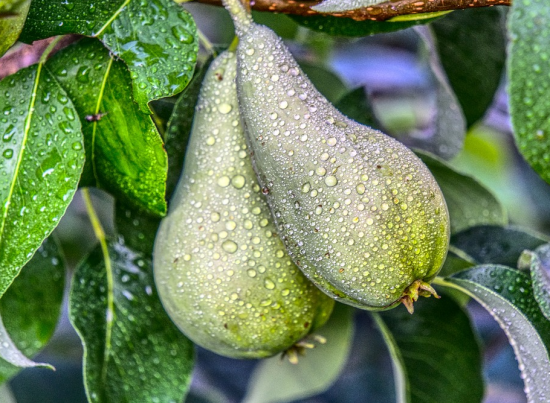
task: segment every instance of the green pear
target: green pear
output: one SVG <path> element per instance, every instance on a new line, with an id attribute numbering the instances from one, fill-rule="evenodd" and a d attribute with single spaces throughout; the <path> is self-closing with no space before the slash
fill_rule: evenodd
<path id="1" fill-rule="evenodd" d="M 334 108 L 315 88 L 301 70 L 282 40 L 268 28 L 252 22 L 250 15 L 237 0 L 227 0 L 225 5 L 232 15 L 240 41 L 237 50 L 238 65 L 237 84 L 241 112 L 255 170 L 274 217 L 279 234 L 293 260 L 309 279 L 329 295 L 341 302 L 365 309 L 378 310 L 390 308 L 402 302 L 412 311 L 412 303 L 421 295 L 437 295 L 429 283 L 439 271 L 446 256 L 449 240 L 449 216 L 442 192 L 428 169 L 407 147 L 381 132 L 351 120 Z"/>
<path id="2" fill-rule="evenodd" d="M 257 182 L 249 156 L 240 119 L 235 82 L 236 58 L 233 52 L 224 52 L 211 65 L 204 79 L 196 109 L 190 141 L 187 149 L 184 169 L 171 202 L 169 212 L 160 225 L 154 247 L 154 276 L 160 298 L 168 314 L 181 331 L 197 344 L 221 355 L 237 358 L 258 358 L 270 356 L 289 348 L 327 320 L 335 303 L 315 287 L 292 262 L 279 238 L 263 194 Z"/>

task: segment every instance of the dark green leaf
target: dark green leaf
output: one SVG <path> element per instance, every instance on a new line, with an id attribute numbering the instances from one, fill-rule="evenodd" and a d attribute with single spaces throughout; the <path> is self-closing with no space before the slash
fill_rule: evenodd
<path id="1" fill-rule="evenodd" d="M 74 195 L 84 162 L 84 150 L 80 123 L 75 108 L 65 92 L 40 64 L 22 70 L 0 81 L 0 109 L 3 113 L 0 119 L 0 136 L 3 140 L 0 152 L 0 245 L 0 296 L 2 295 L 23 266 L 57 225 Z"/>
<path id="2" fill-rule="evenodd" d="M 359 87 L 343 95 L 335 104 L 336 108 L 345 115 L 359 123 L 378 129 L 381 125 L 377 121 L 366 93 L 364 87 Z"/>
<path id="3" fill-rule="evenodd" d="M 456 10 L 447 17 L 434 22 L 431 26 L 435 35 L 440 58 L 450 83 L 460 103 L 469 127 L 481 119 L 492 102 L 495 93 L 500 83 L 506 55 L 506 40 L 502 22 L 502 14 L 497 7 L 466 10 Z"/>
<path id="4" fill-rule="evenodd" d="M 297 365 L 291 363 L 286 360 L 282 362 L 280 357 L 273 357 L 262 361 L 251 376 L 247 393 L 244 399 L 244 403 L 269 403 L 293 401 L 320 393 L 327 389 L 337 378 L 349 355 L 353 333 L 353 309 L 346 305 L 336 304 L 328 323 L 315 332 L 328 340 L 326 344 L 317 346 L 313 349 L 307 351 L 305 356 L 300 357 Z"/>
<path id="5" fill-rule="evenodd" d="M 347 88 L 340 78 L 334 73 L 328 69 L 322 66 L 319 66 L 303 62 L 299 63 L 301 68 L 314 85 L 316 89 L 332 103 L 336 102 L 340 98 L 347 92 Z"/>
<path id="6" fill-rule="evenodd" d="M 158 227 L 161 221 L 159 217 L 150 215 L 143 211 L 132 207 L 127 206 L 122 203 L 117 202 L 115 206 L 115 223 L 117 234 L 121 236 L 128 247 L 147 256 L 152 256 L 153 247 Z"/>
<path id="7" fill-rule="evenodd" d="M 531 276 L 533 283 L 534 296 L 537 301 L 538 302 L 542 312 L 549 321 L 550 319 L 550 244 L 545 244 L 534 251 L 531 256 L 531 265 L 530 263 Z"/>
<path id="8" fill-rule="evenodd" d="M 61 254 L 55 241 L 50 236 L 44 242 L 31 260 L 27 263 L 0 300 L 0 315 L 7 330 L 16 347 L 27 357 L 31 357 L 44 347 L 54 333 L 61 311 L 65 279 L 65 271 Z M 19 368 L 3 360 L 0 360 L 0 383 L 5 381 L 19 371 Z"/>
<path id="9" fill-rule="evenodd" d="M 30 0 L 9 0 L 0 2 L 0 57 L 16 42 L 22 30 L 31 2 Z M 1 18 L 2 14 L 6 18 Z"/>
<path id="10" fill-rule="evenodd" d="M 120 243 L 110 241 L 101 247 L 97 247 L 76 270 L 70 296 L 70 317 L 82 340 L 85 348 L 85 382 L 90 402 L 101 402 L 134 403 L 153 402 L 164 403 L 181 402 L 189 386 L 193 361 L 192 343 L 180 333 L 166 314 L 158 298 L 153 280 L 151 261 Z"/>
<path id="11" fill-rule="evenodd" d="M 519 258 L 524 250 L 534 250 L 539 246 L 550 241 L 548 237 L 529 230 L 512 227 L 505 227 L 489 225 L 473 227 L 456 234 L 451 237 L 451 244 L 455 247 L 465 252 L 479 264 L 492 263 L 506 265 L 512 267 L 516 267 Z"/>
<path id="12" fill-rule="evenodd" d="M 550 183 L 550 120 L 547 113 L 550 108 L 550 65 L 548 61 L 548 37 L 550 33 L 550 9 L 546 0 L 534 0 L 530 1 L 514 1 L 509 13 L 508 28 L 511 41 L 508 51 L 509 55 L 507 72 L 509 80 L 510 111 L 515 138 L 521 153 L 534 170 L 546 181 Z"/>
<path id="13" fill-rule="evenodd" d="M 69 94 L 82 121 L 87 160 L 80 186 L 96 186 L 109 192 L 118 199 L 161 216 L 166 213 L 165 190 L 167 159 L 161 139 L 149 115 L 142 113 L 132 99 L 129 73 L 123 64 L 114 60 L 109 53 L 97 40 L 84 39 L 58 53 L 46 64 L 46 68 Z"/>
<path id="14" fill-rule="evenodd" d="M 507 215 L 504 208 L 492 193 L 483 185 L 474 178 L 456 171 L 449 164 L 434 156 L 423 152 L 416 153 L 428 167 L 434 176 L 444 195 L 449 211 L 451 222 L 451 232 L 456 233 L 473 226 L 484 225 L 507 225 Z"/>
<path id="15" fill-rule="evenodd" d="M 550 402 L 550 362 L 548 351 L 550 344 L 550 323 L 542 314 L 534 297 L 530 279 L 528 275 L 520 271 L 503 266 L 491 265 L 485 265 L 461 272 L 445 280 L 436 280 L 439 284 L 449 286 L 461 290 L 475 299 L 495 318 L 508 337 L 516 354 L 525 384 L 528 402 Z"/>
<path id="16" fill-rule="evenodd" d="M 440 18 L 439 17 L 428 19 L 398 22 L 362 21 L 356 21 L 348 18 L 344 18 L 320 15 L 306 17 L 300 16 L 291 16 L 291 18 L 299 24 L 313 30 L 326 33 L 335 36 L 340 36 L 359 37 L 402 30 L 416 25 L 425 24 Z"/>
<path id="17" fill-rule="evenodd" d="M 476 265 L 474 260 L 464 252 L 452 246 L 451 246 L 443 266 L 441 270 L 438 275 L 443 277 L 451 275 L 455 273 L 471 267 Z"/>
<path id="18" fill-rule="evenodd" d="M 422 299 L 415 303 L 415 314 L 411 315 L 402 307 L 374 315 L 376 322 L 385 338 L 393 360 L 394 374 L 397 395 L 399 403 L 418 402 L 473 403 L 481 402 L 483 395 L 483 380 L 481 370 L 481 356 L 479 346 L 467 315 L 453 299 L 445 296 L 440 300 Z"/>
<path id="19" fill-rule="evenodd" d="M 33 0 L 22 35 L 22 40 L 29 42 L 34 40 L 62 34 L 74 33 L 100 38 L 113 53 L 125 61 L 131 73 L 134 98 L 143 112 L 149 113 L 148 102 L 154 99 L 174 95 L 185 88 L 193 74 L 198 48 L 195 24 L 190 14 L 170 0 L 103 0 L 92 2 L 81 0 Z"/>
<path id="20" fill-rule="evenodd" d="M 446 159 L 454 157 L 463 147 L 465 132 L 465 120 L 455 94 L 449 83 L 435 47 L 434 38 L 432 32 L 426 27 L 417 27 L 415 30 L 421 40 L 425 57 L 433 78 L 435 89 L 435 106 L 430 129 L 420 137 L 410 138 L 407 143 L 409 146 L 418 147 Z"/>
<path id="21" fill-rule="evenodd" d="M 175 105 L 166 130 L 165 137 L 165 146 L 168 157 L 168 178 L 166 186 L 166 197 L 169 200 L 175 188 L 181 173 L 187 145 L 192 126 L 196 103 L 204 76 L 212 59 L 209 59 L 196 73 L 189 85 L 179 97 Z"/>

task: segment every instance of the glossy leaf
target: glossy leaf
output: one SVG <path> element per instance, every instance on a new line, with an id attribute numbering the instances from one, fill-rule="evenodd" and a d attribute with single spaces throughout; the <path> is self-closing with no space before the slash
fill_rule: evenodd
<path id="1" fill-rule="evenodd" d="M 490 7 L 467 10 L 456 10 L 447 17 L 434 22 L 431 26 L 434 33 L 441 61 L 450 83 L 460 103 L 469 127 L 481 119 L 491 104 L 496 91 L 500 83 L 506 56 L 506 42 L 502 14 L 497 7 Z"/>
<path id="2" fill-rule="evenodd" d="M 17 40 L 22 30 L 29 8 L 31 1 L 29 0 L 11 0 L 0 2 L 0 56 L 2 56 Z"/>
<path id="3" fill-rule="evenodd" d="M 508 337 L 517 357 L 524 381 L 528 402 L 537 403 L 542 403 L 550 401 L 550 360 L 548 352 L 550 345 L 550 322 L 542 314 L 534 297 L 530 278 L 527 274 L 504 266 L 492 265 L 484 265 L 458 273 L 444 281 L 437 280 L 440 284 L 459 289 L 478 301 L 497 321 Z"/>
<path id="4" fill-rule="evenodd" d="M 471 227 L 481 225 L 507 225 L 507 215 L 504 208 L 492 193 L 492 192 L 479 182 L 473 177 L 460 173 L 452 168 L 448 163 L 432 155 L 422 152 L 416 153 L 428 167 L 434 176 L 444 195 L 448 207 L 451 220 L 451 232 L 456 233 Z"/>
<path id="5" fill-rule="evenodd" d="M 292 364 L 286 360 L 281 361 L 281 357 L 273 357 L 262 361 L 255 370 L 250 379 L 248 392 L 243 400 L 246 403 L 267 403 L 286 402 L 304 398 L 323 392 L 336 380 L 348 357 L 353 335 L 353 309 L 346 305 L 336 304 L 331 317 L 326 324 L 314 332 L 328 339 L 326 344 L 317 346 L 311 350 L 307 350 L 305 356 L 300 356 L 298 364 Z"/>
<path id="6" fill-rule="evenodd" d="M 119 200 L 158 215 L 162 215 L 166 213 L 165 190 L 167 159 L 160 136 L 149 115 L 142 113 L 132 99 L 132 93 L 129 75 L 123 63 L 113 59 L 108 52 L 97 40 L 84 39 L 58 53 L 46 64 L 46 68 L 67 92 L 71 98 L 82 122 L 87 161 L 82 177 L 81 186 L 94 186 L 106 190 Z"/>
<path id="7" fill-rule="evenodd" d="M 175 188 L 183 168 L 183 163 L 195 112 L 195 105 L 197 101 L 204 76 L 212 59 L 211 58 L 197 70 L 193 78 L 186 89 L 179 96 L 169 120 L 165 135 L 165 146 L 168 157 L 168 176 L 166 188 L 166 197 L 169 200 Z"/>
<path id="8" fill-rule="evenodd" d="M 492 263 L 506 265 L 512 267 L 517 267 L 518 260 L 524 250 L 534 250 L 539 246 L 550 241 L 548 237 L 530 230 L 513 227 L 505 227 L 488 225 L 473 227 L 456 234 L 451 237 L 451 245 L 461 250 L 469 255 L 478 264 Z"/>
<path id="9" fill-rule="evenodd" d="M 32 259 L 28 262 L 0 300 L 0 315 L 7 331 L 17 349 L 26 357 L 31 357 L 44 347 L 54 333 L 61 311 L 65 280 L 65 271 L 61 254 L 55 241 L 50 237 L 45 240 Z M 5 360 L 0 360 L 0 383 L 7 380 L 21 369 Z"/>
<path id="10" fill-rule="evenodd" d="M 335 103 L 335 107 L 341 112 L 348 117 L 359 123 L 378 129 L 380 125 L 377 120 L 371 106 L 364 88 L 363 87 L 359 87 L 345 94 Z"/>
<path id="11" fill-rule="evenodd" d="M 514 133 L 519 150 L 527 161 L 544 180 L 550 183 L 550 121 L 548 117 L 548 110 L 550 106 L 550 65 L 547 61 L 548 57 L 548 37 L 550 33 L 550 9 L 546 0 L 534 0 L 530 1 L 513 1 L 508 20 L 508 28 L 510 40 L 508 51 L 509 56 L 507 69 L 509 82 L 508 92 L 510 96 L 510 112 Z"/>
<path id="12" fill-rule="evenodd" d="M 393 363 L 397 399 L 398 403 L 419 402 L 474 403 L 481 402 L 483 395 L 483 380 L 481 370 L 481 354 L 477 340 L 468 317 L 461 307 L 452 299 L 444 295 L 442 300 L 422 299 L 415 303 L 415 311 L 412 316 L 402 307 L 374 315 L 376 321 L 388 345 Z"/>
<path id="13" fill-rule="evenodd" d="M 189 385 L 193 359 L 192 343 L 180 333 L 166 314 L 158 298 L 154 284 L 150 259 L 128 248 L 119 242 L 110 241 L 96 248 L 76 270 L 70 294 L 70 318 L 83 342 L 85 350 L 84 373 L 89 402 L 116 402 L 139 403 L 148 402 L 169 403 L 182 401 Z"/>
<path id="14" fill-rule="evenodd" d="M 72 103 L 50 73 L 39 64 L 22 70 L 0 82 L 0 108 L 3 112 L 0 122 L 0 135 L 2 139 L 0 151 L 0 243 L 0 296 L 2 295 L 23 266 L 57 225 L 74 195 L 84 162 L 84 153 L 80 121 Z"/>
<path id="15" fill-rule="evenodd" d="M 115 224 L 117 234 L 121 236 L 128 247 L 147 256 L 152 256 L 153 247 L 157 231 L 161 220 L 159 217 L 148 214 L 142 210 L 131 207 L 116 201 L 115 210 Z"/>
<path id="16" fill-rule="evenodd" d="M 443 277 L 451 275 L 455 273 L 474 266 L 477 264 L 474 259 L 469 256 L 464 252 L 457 248 L 451 246 L 448 253 L 447 257 L 441 270 L 438 275 Z"/>
<path id="17" fill-rule="evenodd" d="M 429 29 L 425 27 L 417 27 L 415 30 L 421 40 L 425 55 L 426 61 L 429 66 L 433 78 L 435 89 L 435 106 L 430 129 L 420 137 L 410 139 L 407 144 L 430 152 L 444 159 L 449 159 L 457 155 L 463 146 L 465 135 L 465 120 L 456 96 L 450 85 L 436 49 L 433 35 Z"/>
<path id="18" fill-rule="evenodd" d="M 356 21 L 348 18 L 344 18 L 320 15 L 306 17 L 302 16 L 289 16 L 299 24 L 314 31 L 323 32 L 335 36 L 360 37 L 402 30 L 417 25 L 426 24 L 441 17 L 401 22 L 373 21 Z"/>
<path id="19" fill-rule="evenodd" d="M 123 59 L 131 72 L 134 98 L 143 112 L 149 112 L 148 102 L 154 99 L 174 95 L 185 88 L 193 74 L 198 48 L 195 24 L 190 14 L 170 0 L 102 0 L 91 3 L 83 0 L 33 0 L 21 39 L 27 42 L 56 35 L 74 33 L 100 38 L 114 55 Z"/>
<path id="20" fill-rule="evenodd" d="M 531 265 L 530 263 L 531 276 L 533 283 L 534 296 L 537 301 L 542 312 L 549 321 L 550 319 L 550 244 L 545 244 L 534 251 L 531 255 Z"/>

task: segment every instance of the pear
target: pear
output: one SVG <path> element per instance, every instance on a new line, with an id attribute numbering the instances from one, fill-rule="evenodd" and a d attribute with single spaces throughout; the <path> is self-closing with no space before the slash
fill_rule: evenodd
<path id="1" fill-rule="evenodd" d="M 259 358 L 273 355 L 290 348 L 327 320 L 335 302 L 315 287 L 292 262 L 279 238 L 264 197 L 258 184 L 249 158 L 239 114 L 235 81 L 236 69 L 236 58 L 233 52 L 223 52 L 211 65 L 204 79 L 198 101 L 183 171 L 170 204 L 169 213 L 162 221 L 155 241 L 154 256 L 154 276 L 160 298 L 168 314 L 181 331 L 197 344 L 221 355 L 237 358 Z"/>
<path id="2" fill-rule="evenodd" d="M 381 132 L 351 120 L 334 108 L 315 88 L 301 70 L 282 40 L 268 28 L 252 22 L 250 15 L 237 0 L 225 0 L 225 6 L 232 15 L 240 41 L 236 52 L 238 60 L 237 86 L 241 113 L 249 146 L 253 157 L 253 165 L 274 217 L 279 234 L 296 265 L 323 291 L 339 301 L 362 309 L 377 310 L 387 309 L 403 302 L 412 313 L 412 303 L 420 296 L 437 295 L 429 284 L 439 271 L 445 259 L 449 242 L 449 216 L 442 192 L 427 167 L 407 147 Z"/>

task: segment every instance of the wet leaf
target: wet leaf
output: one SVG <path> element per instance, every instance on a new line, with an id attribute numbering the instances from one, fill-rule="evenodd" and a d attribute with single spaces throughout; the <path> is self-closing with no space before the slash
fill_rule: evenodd
<path id="1" fill-rule="evenodd" d="M 336 380 L 348 357 L 353 335 L 353 309 L 346 305 L 336 304 L 332 315 L 327 324 L 314 332 L 328 339 L 326 344 L 317 346 L 313 349 L 307 351 L 305 355 L 300 357 L 297 365 L 291 363 L 286 360 L 281 361 L 281 357 L 273 357 L 262 361 L 255 370 L 251 377 L 247 393 L 243 401 L 247 403 L 267 403 L 286 402 L 304 398 L 323 392 Z"/>
<path id="2" fill-rule="evenodd" d="M 533 231 L 516 227 L 505 227 L 489 225 L 473 227 L 456 234 L 451 237 L 451 245 L 461 250 L 469 255 L 478 264 L 492 263 L 506 265 L 512 267 L 517 267 L 518 260 L 524 250 L 533 250 L 541 245 L 550 241 L 545 235 L 539 234 Z"/>
<path id="3" fill-rule="evenodd" d="M 0 108 L 3 112 L 0 122 L 0 135 L 2 139 L 0 151 L 0 251 L 0 296 L 2 295 L 23 266 L 57 225 L 74 195 L 84 162 L 84 150 L 80 123 L 75 108 L 65 92 L 56 82 L 52 75 L 39 64 L 22 70 L 0 81 Z"/>
<path id="4" fill-rule="evenodd" d="M 31 357 L 44 347 L 54 333 L 61 311 L 65 279 L 65 270 L 61 254 L 55 241 L 50 237 L 45 240 L 32 259 L 28 262 L 0 300 L 0 315 L 7 331 L 15 346 L 24 357 Z M 0 383 L 8 379 L 20 370 L 18 366 L 5 360 L 0 360 Z"/>
<path id="5" fill-rule="evenodd" d="M 483 185 L 473 177 L 460 173 L 453 168 L 446 162 L 434 156 L 424 152 L 417 152 L 417 154 L 428 167 L 434 176 L 444 195 L 448 207 L 451 220 L 451 232 L 456 233 L 471 227 L 481 225 L 506 225 L 508 220 L 504 208 L 492 193 Z"/>
<path id="6" fill-rule="evenodd" d="M 116 402 L 139 403 L 148 402 L 169 403 L 182 401 L 189 385 L 193 363 L 193 344 L 178 331 L 165 312 L 158 298 L 152 276 L 151 260 L 128 248 L 118 241 L 108 241 L 95 249 L 76 270 L 70 294 L 70 318 L 81 338 L 85 349 L 84 374 L 89 402 Z"/>
<path id="7" fill-rule="evenodd" d="M 459 101 L 469 127 L 481 119 L 492 102 L 495 93 L 500 83 L 506 56 L 506 41 L 501 10 L 496 7 L 490 7 L 467 10 L 456 10 L 447 17 L 434 22 L 430 25 L 434 33 L 441 62 L 451 85 Z"/>
<path id="8" fill-rule="evenodd" d="M 392 357 L 397 398 L 399 403 L 414 402 L 477 403 L 482 400 L 484 390 L 481 369 L 481 355 L 479 346 L 468 317 L 461 307 L 451 298 L 444 295 L 442 300 L 422 299 L 415 303 L 415 310 L 412 316 L 402 307 L 374 315 L 376 322 L 386 341 Z"/>
<path id="9" fill-rule="evenodd" d="M 148 113 L 148 101 L 176 94 L 184 89 L 192 77 L 198 50 L 198 42 L 194 21 L 190 14 L 170 0 L 102 0 L 91 3 L 83 0 L 33 0 L 21 38 L 26 42 L 62 34 L 74 33 L 100 38 L 114 55 L 123 59 L 130 70 L 133 84 L 133 96 L 142 111 Z"/>
<path id="10" fill-rule="evenodd" d="M 0 56 L 2 56 L 17 40 L 22 30 L 29 8 L 31 1 L 29 0 L 11 0 L 0 2 Z M 6 18 L 1 18 L 3 14 Z"/>
<path id="11" fill-rule="evenodd" d="M 542 312 L 549 321 L 550 319 L 550 244 L 545 244 L 534 251 L 531 255 L 531 265 L 530 263 L 531 276 L 533 283 L 534 296 L 537 301 Z"/>
<path id="12" fill-rule="evenodd" d="M 504 266 L 494 265 L 483 265 L 456 274 L 452 277 L 442 280 L 435 280 L 440 284 L 459 289 L 478 301 L 497 321 L 508 337 L 517 357 L 524 382 L 528 401 L 535 403 L 542 403 L 550 400 L 550 362 L 548 351 L 550 344 L 550 322 L 543 316 L 533 295 L 531 280 L 527 274 Z"/>
<path id="13" fill-rule="evenodd" d="M 550 9 L 546 0 L 534 0 L 530 1 L 513 1 L 508 20 L 508 28 L 510 40 L 508 51 L 509 55 L 507 69 L 509 84 L 508 92 L 510 96 L 510 112 L 514 133 L 518 147 L 523 156 L 538 174 L 546 181 L 550 183 L 550 121 L 548 117 L 548 110 L 550 106 L 550 65 L 548 61 L 548 44 L 547 39 L 550 34 Z"/>
<path id="14" fill-rule="evenodd" d="M 166 213 L 165 190 L 167 159 L 161 139 L 153 122 L 148 114 L 142 113 L 132 99 L 132 93 L 129 75 L 123 63 L 112 58 L 107 50 L 96 40 L 86 38 L 58 53 L 46 63 L 46 68 L 67 92 L 73 102 L 82 123 L 87 160 L 81 180 L 80 186 L 93 186 L 106 190 L 119 200 L 157 215 L 162 215 Z"/>

